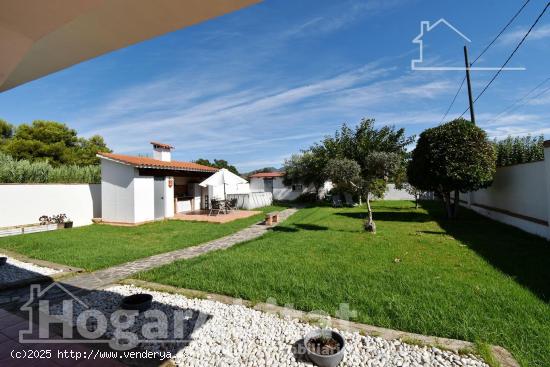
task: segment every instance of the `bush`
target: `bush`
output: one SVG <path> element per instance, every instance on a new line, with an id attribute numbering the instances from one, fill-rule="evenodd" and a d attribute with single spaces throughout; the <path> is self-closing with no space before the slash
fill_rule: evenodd
<path id="1" fill-rule="evenodd" d="M 477 190 L 486 187 L 491 184 L 496 167 L 496 156 L 494 148 L 484 131 L 470 122 L 461 118 L 450 122 L 424 131 L 420 136 L 416 147 L 412 153 L 412 158 L 408 167 L 407 174 L 410 184 L 421 190 L 436 192 L 443 198 L 449 218 L 455 217 L 458 206 L 458 191 L 464 192 Z M 450 193 L 455 191 L 455 204 L 451 204 Z"/>
<path id="2" fill-rule="evenodd" d="M 101 180 L 100 166 L 96 165 L 85 166 L 67 165 L 62 165 L 57 167 L 53 167 L 49 164 L 45 162 L 31 162 L 27 160 L 16 160 L 7 154 L 0 153 L 0 183 L 99 183 Z"/>
<path id="3" fill-rule="evenodd" d="M 498 141 L 495 139 L 493 143 L 495 147 L 497 155 L 497 166 L 507 166 L 517 164 L 526 163 L 544 160 L 544 146 L 543 148 L 544 137 L 541 135 L 534 138 L 530 136 L 522 137 L 512 137 L 510 136 L 505 139 Z"/>
<path id="4" fill-rule="evenodd" d="M 307 192 L 302 194 L 294 201 L 301 203 L 314 203 L 318 201 L 319 200 L 318 197 L 317 193 L 313 192 Z"/>

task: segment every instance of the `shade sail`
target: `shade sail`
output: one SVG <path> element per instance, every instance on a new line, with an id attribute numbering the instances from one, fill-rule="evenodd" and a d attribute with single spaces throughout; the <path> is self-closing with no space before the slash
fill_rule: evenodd
<path id="1" fill-rule="evenodd" d="M 262 0 L 24 0 L 1 0 L 0 5 L 0 73 L 0 92 L 111 51 L 115 50 L 228 13 L 261 1 Z"/>
<path id="2" fill-rule="evenodd" d="M 199 185 L 204 187 L 211 186 L 231 185 L 246 184 L 247 182 L 246 180 L 224 168 L 223 168 L 218 171 L 199 184 Z"/>

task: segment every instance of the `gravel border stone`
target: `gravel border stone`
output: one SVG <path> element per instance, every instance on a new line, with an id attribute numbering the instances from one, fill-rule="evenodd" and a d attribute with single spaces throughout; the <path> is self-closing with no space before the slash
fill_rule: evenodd
<path id="1" fill-rule="evenodd" d="M 102 311 L 107 318 L 118 309 L 118 305 L 123 296 L 144 292 L 153 294 L 152 310 L 161 310 L 168 318 L 166 331 L 168 339 L 175 339 L 174 330 L 184 330 L 185 342 L 142 343 L 139 347 L 151 351 L 168 351 L 173 353 L 172 360 L 178 366 L 311 366 L 303 354 L 303 345 L 301 339 L 309 331 L 315 327 L 299 320 L 259 311 L 237 304 L 227 304 L 206 299 L 188 298 L 182 295 L 153 291 L 130 285 L 117 285 L 93 292 L 80 299 L 90 307 Z M 359 366 L 380 367 L 489 367 L 478 357 L 472 354 L 462 355 L 434 347 L 408 344 L 400 340 L 388 340 L 377 337 L 361 335 L 357 332 L 340 331 L 346 340 L 346 355 L 340 366 L 345 367 Z M 133 326 L 126 330 L 143 335 L 143 324 L 154 320 L 139 313 Z M 72 320 L 65 320 L 75 326 L 78 315 L 87 308 L 76 303 Z M 174 322 L 178 312 L 186 315 L 174 329 Z M 110 322 L 105 336 L 111 337 L 115 334 Z M 62 306 L 58 304 L 53 307 L 59 312 Z"/>
<path id="2" fill-rule="evenodd" d="M 0 252 L 0 257 L 7 257 L 7 264 L 0 266 L 0 285 L 5 286 L 14 283 L 18 283 L 24 280 L 54 275 L 64 271 L 60 269 L 55 269 L 37 265 L 29 262 L 21 261 Z"/>

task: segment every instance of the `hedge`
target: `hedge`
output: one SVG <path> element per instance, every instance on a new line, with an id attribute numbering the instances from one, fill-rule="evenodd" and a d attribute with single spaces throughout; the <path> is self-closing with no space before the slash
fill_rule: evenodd
<path id="1" fill-rule="evenodd" d="M 33 162 L 26 160 L 16 160 L 10 156 L 0 152 L 0 183 L 101 183 L 101 177 L 100 166 L 96 165 L 83 166 L 71 165 L 63 165 L 56 167 L 52 167 L 49 163 L 37 161 Z"/>

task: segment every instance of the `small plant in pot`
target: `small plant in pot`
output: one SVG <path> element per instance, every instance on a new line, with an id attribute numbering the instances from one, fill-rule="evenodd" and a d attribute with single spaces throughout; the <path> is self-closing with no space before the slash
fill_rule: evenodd
<path id="1" fill-rule="evenodd" d="M 310 331 L 304 338 L 304 344 L 308 358 L 316 365 L 320 367 L 335 367 L 341 362 L 344 356 L 344 352 L 345 342 L 343 336 L 337 332 L 325 328 Z"/>
<path id="2" fill-rule="evenodd" d="M 53 223 L 53 219 L 46 215 L 43 215 L 39 217 L 39 221 L 40 225 L 46 225 L 51 224 Z"/>
<path id="3" fill-rule="evenodd" d="M 58 214 L 56 215 L 52 215 L 51 220 L 52 222 L 57 224 L 58 229 L 65 228 L 65 223 L 67 219 L 67 218 L 66 214 Z"/>
<path id="4" fill-rule="evenodd" d="M 71 219 L 67 218 L 64 223 L 64 228 L 72 228 L 73 226 L 73 221 Z"/>

